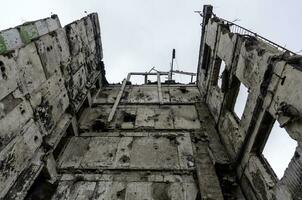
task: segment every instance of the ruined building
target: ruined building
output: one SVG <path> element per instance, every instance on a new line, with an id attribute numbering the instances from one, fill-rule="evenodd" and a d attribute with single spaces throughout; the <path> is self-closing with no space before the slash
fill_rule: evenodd
<path id="1" fill-rule="evenodd" d="M 162 80 L 172 72 L 130 73 L 121 84 L 108 84 L 106 80 L 98 16 L 93 13 L 62 28 L 56 15 L 0 32 L 0 199 L 38 199 L 163 200 L 230 199 L 265 200 L 276 199 L 281 200 L 302 199 L 302 65 L 301 57 L 250 31 L 214 15 L 211 6 L 204 6 L 200 49 L 196 83 L 183 84 Z M 298 144 L 295 153 L 280 181 L 262 154 L 263 148 L 276 120 Z M 248 87 L 248 96 L 242 116 L 237 116 L 234 110 L 241 85 Z M 146 80 L 145 84 L 139 85 L 130 84 L 132 76 L 144 76 Z M 147 82 L 150 76 L 155 76 L 158 81 L 151 83 Z"/>

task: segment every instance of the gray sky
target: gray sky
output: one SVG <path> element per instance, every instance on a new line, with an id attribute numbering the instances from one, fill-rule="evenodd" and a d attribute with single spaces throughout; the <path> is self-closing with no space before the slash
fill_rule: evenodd
<path id="1" fill-rule="evenodd" d="M 24 1 L 10 0 L 1 0 L 2 4 L 0 23 L 0 30 L 18 25 L 26 21 L 34 20 L 47 17 L 54 13 L 58 15 L 63 26 L 84 16 L 84 11 L 91 12 L 98 12 L 102 31 L 102 38 L 108 82 L 120 82 L 131 71 L 147 71 L 154 66 L 159 70 L 169 70 L 172 49 L 176 48 L 177 65 L 178 69 L 188 71 L 196 72 L 200 37 L 200 29 L 201 17 L 192 11 L 202 10 L 202 4 L 213 4 L 216 15 L 232 21 L 238 19 L 237 23 L 281 45 L 285 45 L 289 49 L 296 52 L 302 49 L 301 33 L 302 29 L 300 22 L 302 15 L 302 0 L 214 0 L 210 1 L 196 0 L 87 0 L 83 1 L 77 0 L 28 0 Z"/>
<path id="2" fill-rule="evenodd" d="M 177 52 L 177 63 L 180 69 L 190 71 L 196 71 L 198 52 L 200 37 L 200 25 L 201 19 L 198 15 L 193 13 L 194 10 L 202 10 L 202 5 L 211 3 L 214 7 L 214 11 L 217 15 L 230 20 L 240 19 L 239 24 L 252 30 L 282 45 L 294 51 L 298 51 L 302 49 L 300 34 L 302 31 L 302 27 L 299 22 L 301 18 L 302 3 L 301 0 L 252 0 L 215 0 L 211 1 L 195 0 L 87 0 L 83 1 L 77 0 L 29 0 L 25 1 L 9 0 L 1 0 L 3 9 L 1 9 L 0 29 L 3 29 L 15 26 L 26 21 L 47 17 L 52 13 L 58 14 L 62 24 L 64 25 L 79 18 L 85 16 L 84 11 L 99 13 L 102 31 L 102 38 L 104 50 L 104 60 L 107 68 L 107 77 L 110 82 L 120 82 L 126 75 L 130 71 L 147 71 L 154 65 L 158 69 L 167 70 L 169 66 L 171 54 L 171 50 L 175 48 Z"/>

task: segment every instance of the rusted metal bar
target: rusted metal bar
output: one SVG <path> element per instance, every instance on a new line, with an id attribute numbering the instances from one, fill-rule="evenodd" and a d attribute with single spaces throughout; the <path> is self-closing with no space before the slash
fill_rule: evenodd
<path id="1" fill-rule="evenodd" d="M 274 42 L 248 29 L 236 24 L 233 22 L 231 22 L 222 18 L 216 17 L 218 19 L 225 22 L 231 26 L 234 26 L 234 31 L 232 32 L 238 33 L 243 30 L 244 31 L 248 33 L 245 35 L 250 35 L 262 40 L 265 42 L 266 42 L 277 48 L 281 49 L 281 50 L 290 52 L 291 54 L 295 55 L 297 54 L 293 52 Z"/>

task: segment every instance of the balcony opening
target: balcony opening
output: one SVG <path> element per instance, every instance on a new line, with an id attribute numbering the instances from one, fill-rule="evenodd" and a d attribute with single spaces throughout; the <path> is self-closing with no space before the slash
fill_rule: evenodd
<path id="1" fill-rule="evenodd" d="M 225 70 L 226 66 L 224 61 L 222 59 L 221 62 L 219 69 L 218 79 L 217 84 L 219 88 L 222 88 L 222 83 L 223 73 Z"/>
<path id="2" fill-rule="evenodd" d="M 241 119 L 243 115 L 246 104 L 248 97 L 248 88 L 245 87 L 244 84 L 241 83 L 239 89 L 239 90 L 236 101 L 234 108 L 234 111 L 239 119 Z"/>
<path id="3" fill-rule="evenodd" d="M 153 84 L 157 83 L 157 76 L 155 75 L 150 75 L 149 77 L 148 75 L 147 82 L 149 84 Z"/>
<path id="4" fill-rule="evenodd" d="M 224 73 L 226 69 L 226 65 L 225 61 L 221 59 L 221 58 L 217 56 L 215 59 L 213 73 L 212 77 L 212 82 L 211 82 L 213 86 L 218 86 L 220 88 L 221 92 L 224 92 L 223 83 L 225 76 L 224 78 Z"/>
<path id="5" fill-rule="evenodd" d="M 132 75 L 130 81 L 133 85 L 141 85 L 145 84 L 145 77 L 141 75 Z"/>
<path id="6" fill-rule="evenodd" d="M 262 153 L 279 179 L 283 177 L 284 173 L 294 154 L 297 146 L 297 142 L 289 136 L 285 129 L 280 127 L 279 123 L 276 121 L 274 124 L 270 134 L 269 135 L 268 139 L 265 145 Z"/>

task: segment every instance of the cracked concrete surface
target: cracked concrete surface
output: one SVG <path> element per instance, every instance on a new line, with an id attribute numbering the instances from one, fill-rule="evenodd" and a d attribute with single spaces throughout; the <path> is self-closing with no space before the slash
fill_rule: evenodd
<path id="1" fill-rule="evenodd" d="M 170 83 L 133 85 L 129 82 L 125 85 L 112 120 L 107 121 L 121 90 L 121 85 L 108 84 L 106 80 L 98 15 L 93 13 L 62 28 L 56 15 L 6 30 L 0 31 L 0 199 L 96 199 L 151 200 L 242 199 L 255 200 L 278 199 L 302 199 L 301 181 L 302 107 L 301 56 L 292 54 L 273 43 L 250 32 L 234 31 L 233 26 L 226 21 L 213 15 L 211 6 L 204 6 L 197 84 Z M 273 125 L 276 120 L 298 144 L 296 151 L 282 179 L 278 180 L 273 170 L 261 153 Z M 248 88 L 248 97 L 242 117 L 238 117 L 234 111 L 240 84 Z M 221 63 L 225 63 L 223 74 L 219 76 Z"/>

